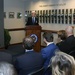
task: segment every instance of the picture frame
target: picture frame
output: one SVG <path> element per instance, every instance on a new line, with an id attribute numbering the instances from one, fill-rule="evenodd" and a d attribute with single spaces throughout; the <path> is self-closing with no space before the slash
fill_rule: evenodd
<path id="1" fill-rule="evenodd" d="M 12 12 L 9 12 L 9 18 L 14 18 L 14 14 L 16 13 Z"/>
<path id="2" fill-rule="evenodd" d="M 17 15 L 17 19 L 20 19 L 22 17 L 22 13 L 18 12 Z"/>
<path id="3" fill-rule="evenodd" d="M 4 12 L 4 18 L 6 18 L 6 12 Z"/>

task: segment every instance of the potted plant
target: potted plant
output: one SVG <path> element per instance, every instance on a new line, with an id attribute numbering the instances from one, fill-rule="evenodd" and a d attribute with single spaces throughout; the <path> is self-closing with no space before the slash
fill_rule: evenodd
<path id="1" fill-rule="evenodd" d="M 8 29 L 4 29 L 4 41 L 5 49 L 7 49 L 10 43 L 11 37 L 9 33 Z"/>

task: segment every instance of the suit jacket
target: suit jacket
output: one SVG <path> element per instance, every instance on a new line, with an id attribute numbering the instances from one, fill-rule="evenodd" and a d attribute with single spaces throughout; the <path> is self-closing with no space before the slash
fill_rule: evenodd
<path id="1" fill-rule="evenodd" d="M 62 41 L 58 43 L 56 43 L 56 44 L 60 50 L 64 52 L 65 46 L 66 48 L 65 40 Z"/>
<path id="2" fill-rule="evenodd" d="M 53 55 L 54 57 L 55 51 L 56 50 L 59 48 L 53 43 L 49 45 L 41 50 L 42 55 L 45 60 L 44 65 L 44 66 L 46 69 L 49 64 L 50 60 L 52 57 Z"/>
<path id="3" fill-rule="evenodd" d="M 72 51 L 75 50 L 75 38 L 72 34 L 71 36 L 67 37 L 68 38 L 64 41 L 58 44 L 57 45 L 61 51 L 62 51 L 68 54 Z"/>
<path id="4" fill-rule="evenodd" d="M 15 63 L 16 68 L 19 74 L 20 75 L 26 75 L 30 73 L 31 72 L 35 71 L 39 69 L 43 66 L 43 63 L 44 61 L 42 56 L 41 53 L 33 52 L 35 51 L 29 51 L 31 52 L 26 52 L 26 53 L 22 55 L 17 57 Z"/>
<path id="5" fill-rule="evenodd" d="M 29 17 L 27 21 L 26 26 L 31 25 L 39 25 L 38 23 L 38 19 L 39 18 L 35 17 L 35 22 L 33 24 L 32 17 Z"/>

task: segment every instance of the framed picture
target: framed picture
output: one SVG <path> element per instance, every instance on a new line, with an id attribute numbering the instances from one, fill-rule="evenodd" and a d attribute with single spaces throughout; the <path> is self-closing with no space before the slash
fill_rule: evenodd
<path id="1" fill-rule="evenodd" d="M 4 12 L 4 18 L 6 18 L 6 12 Z"/>
<path id="2" fill-rule="evenodd" d="M 9 18 L 14 18 L 14 14 L 16 13 L 12 12 L 9 12 Z"/>
<path id="3" fill-rule="evenodd" d="M 22 13 L 18 12 L 17 15 L 17 19 L 20 19 L 22 17 Z"/>

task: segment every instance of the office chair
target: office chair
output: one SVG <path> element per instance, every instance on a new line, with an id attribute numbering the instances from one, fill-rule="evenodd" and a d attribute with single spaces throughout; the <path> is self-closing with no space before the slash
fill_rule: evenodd
<path id="1" fill-rule="evenodd" d="M 44 75 L 44 67 L 42 67 L 42 68 L 36 71 L 30 73 L 27 75 Z"/>

